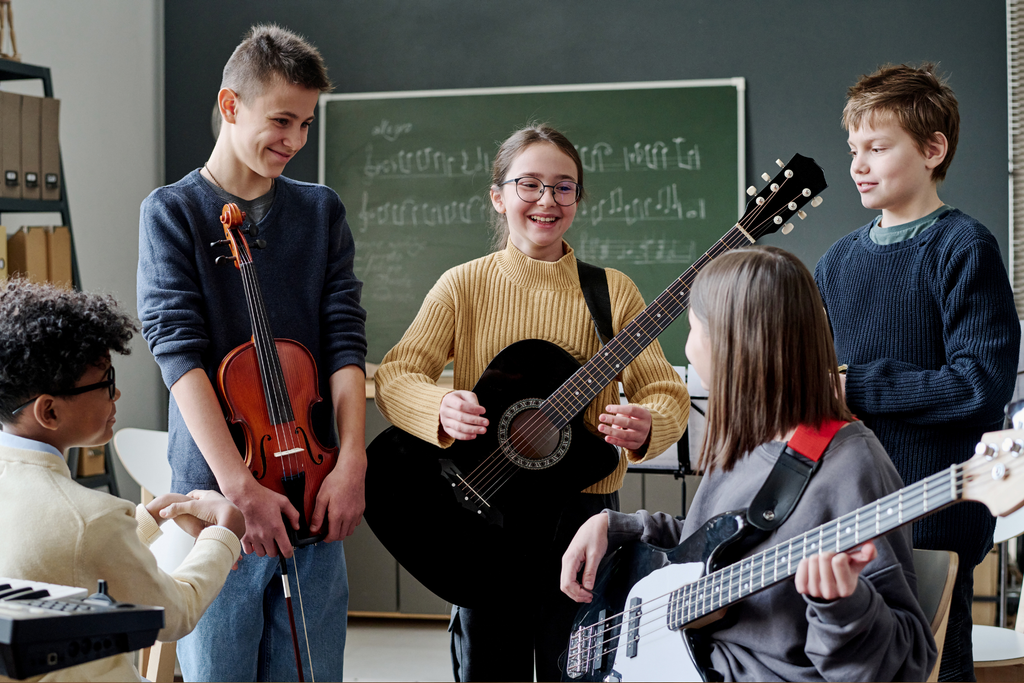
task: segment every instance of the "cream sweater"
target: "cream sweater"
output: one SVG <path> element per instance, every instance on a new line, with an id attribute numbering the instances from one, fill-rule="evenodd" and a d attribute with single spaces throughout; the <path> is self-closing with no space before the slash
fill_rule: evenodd
<path id="1" fill-rule="evenodd" d="M 386 355 L 375 376 L 377 406 L 391 423 L 427 442 L 448 448 L 454 439 L 439 436 L 440 403 L 447 390 L 435 385 L 446 364 L 454 359 L 454 389 L 471 390 L 491 359 L 509 344 L 526 339 L 540 339 L 558 345 L 583 364 L 598 352 L 600 345 L 579 282 L 576 260 L 571 248 L 563 242 L 565 255 L 555 263 L 530 259 L 509 243 L 506 249 L 448 270 L 428 293 L 418 315 L 399 343 Z M 639 462 L 659 454 L 681 437 L 687 422 L 690 404 L 687 390 L 655 341 L 623 371 L 621 379 L 629 402 L 647 408 L 653 416 L 649 445 L 644 453 L 624 452 L 614 473 L 587 489 L 588 493 L 611 493 L 621 487 L 628 462 Z M 607 269 L 608 284 L 616 333 L 646 307 L 632 280 L 618 270 Z M 584 422 L 594 433 L 604 406 L 619 402 L 616 383 L 609 385 L 587 409 Z M 499 416 L 487 415 L 493 428 Z"/>
<path id="2" fill-rule="evenodd" d="M 80 587 L 94 593 L 98 579 L 106 579 L 111 596 L 120 601 L 165 608 L 165 626 L 157 637 L 163 641 L 173 641 L 190 632 L 219 592 L 235 559 L 239 556 L 240 543 L 233 533 L 222 527 L 205 528 L 182 564 L 170 575 L 160 570 L 148 546 L 161 532 L 146 508 L 75 483 L 64 460 L 53 454 L 0 446 L 0 561 L 0 576 Z M 107 681 L 142 680 L 129 654 L 123 654 L 60 670 L 34 680 L 57 681 Z"/>

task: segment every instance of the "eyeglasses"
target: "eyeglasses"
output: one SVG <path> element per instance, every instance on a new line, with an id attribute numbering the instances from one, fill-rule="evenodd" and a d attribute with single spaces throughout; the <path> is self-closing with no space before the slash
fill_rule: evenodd
<path id="1" fill-rule="evenodd" d="M 578 183 L 567 180 L 558 182 L 554 185 L 548 185 L 534 177 L 527 176 L 505 181 L 499 184 L 500 187 L 510 183 L 515 183 L 516 192 L 518 197 L 525 202 L 534 203 L 540 201 L 546 188 L 551 188 L 554 201 L 560 206 L 570 206 L 578 202 L 582 193 L 582 187 Z"/>
<path id="2" fill-rule="evenodd" d="M 104 375 L 104 379 L 98 382 L 83 386 L 74 388 L 66 392 L 62 392 L 54 395 L 67 396 L 71 396 L 83 394 L 97 389 L 104 388 L 108 388 L 108 395 L 110 400 L 114 399 L 116 392 L 115 371 L 112 364 Z M 15 415 L 36 401 L 41 396 L 36 396 L 12 411 L 12 415 Z"/>

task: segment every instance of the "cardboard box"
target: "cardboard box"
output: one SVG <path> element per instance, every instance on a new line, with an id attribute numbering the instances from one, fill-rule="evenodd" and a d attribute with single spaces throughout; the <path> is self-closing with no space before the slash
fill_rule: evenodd
<path id="1" fill-rule="evenodd" d="M 59 113 L 60 101 L 52 98 L 42 98 L 41 103 L 41 116 L 40 131 L 41 195 L 43 200 L 61 200 L 61 176 L 59 142 Z"/>
<path id="2" fill-rule="evenodd" d="M 78 471 L 76 476 L 83 477 L 101 475 L 106 472 L 105 465 L 105 446 L 96 446 L 94 447 L 85 447 L 79 448 Z"/>
<path id="3" fill-rule="evenodd" d="M 46 230 L 47 251 L 47 280 L 53 283 L 69 289 L 73 286 L 71 247 L 71 236 L 69 228 L 64 225 Z"/>
<path id="4" fill-rule="evenodd" d="M 0 280 L 6 279 L 8 275 L 7 239 L 6 234 L 6 229 L 0 224 Z"/>
<path id="5" fill-rule="evenodd" d="M 22 96 L 21 119 L 21 149 L 22 199 L 42 199 L 40 127 L 41 123 L 41 98 L 29 96 Z"/>
<path id="6" fill-rule="evenodd" d="M 35 282 L 43 282 L 47 280 L 49 271 L 47 247 L 47 232 L 45 228 L 39 227 L 23 227 L 8 238 L 7 245 L 9 264 L 8 268 L 11 275 L 17 273 Z"/>
<path id="7" fill-rule="evenodd" d="M 7 198 L 21 198 L 21 111 L 22 95 L 0 91 L 0 118 L 2 122 L 0 133 L 2 140 L 0 163 L 0 196 Z"/>

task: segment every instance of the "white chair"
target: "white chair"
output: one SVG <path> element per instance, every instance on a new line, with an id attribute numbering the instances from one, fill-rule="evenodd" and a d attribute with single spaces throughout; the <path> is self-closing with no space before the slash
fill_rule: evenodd
<path id="1" fill-rule="evenodd" d="M 913 554 L 915 570 L 918 581 L 918 597 L 922 609 L 930 621 L 931 631 L 938 648 L 938 657 L 928 680 L 937 682 L 948 619 L 953 587 L 958 567 L 958 557 L 955 552 L 918 549 L 914 549 Z"/>
<path id="2" fill-rule="evenodd" d="M 116 433 L 113 440 L 114 448 L 125 469 L 142 488 L 142 503 L 147 503 L 157 496 L 170 491 L 172 474 L 167 458 L 168 432 L 133 428 L 123 428 Z M 196 540 L 173 523 L 161 525 L 163 535 L 152 544 L 150 548 L 156 557 L 158 566 L 166 572 L 170 572 L 179 567 Z M 175 642 L 158 642 L 143 651 L 141 669 L 145 678 L 157 682 L 173 682 L 175 663 Z"/>

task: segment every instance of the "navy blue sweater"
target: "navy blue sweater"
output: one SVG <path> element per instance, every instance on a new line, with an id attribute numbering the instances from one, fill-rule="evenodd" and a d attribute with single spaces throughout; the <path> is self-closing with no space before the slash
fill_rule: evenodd
<path id="1" fill-rule="evenodd" d="M 1003 408 L 1012 395 L 1020 345 L 1020 329 L 1010 286 L 995 238 L 977 221 L 954 208 L 917 237 L 888 246 L 871 242 L 867 225 L 836 242 L 817 263 L 815 275 L 833 330 L 839 364 L 847 364 L 846 397 L 851 410 L 875 432 L 907 485 L 970 457 L 981 434 L 1002 427 Z M 960 553 L 961 563 L 978 564 L 991 546 L 994 520 L 980 503 L 959 503 L 914 525 L 914 547 L 950 549 Z"/>
<path id="2" fill-rule="evenodd" d="M 219 218 L 224 203 L 195 170 L 177 183 L 156 189 L 141 205 L 140 252 L 137 287 L 139 315 L 144 336 L 159 365 L 165 384 L 170 387 L 189 370 L 202 367 L 214 382 L 218 365 L 228 352 L 251 338 L 252 329 L 239 271 L 232 266 L 215 266 L 214 257 L 229 253 L 226 247 L 210 248 L 210 243 L 224 238 Z M 327 187 L 278 177 L 273 205 L 258 225 L 260 238 L 268 242 L 264 250 L 251 250 L 274 337 L 298 340 L 313 354 L 319 374 L 319 392 L 324 400 L 313 411 L 314 430 L 324 445 L 336 445 L 328 379 L 333 372 L 349 364 L 363 367 L 366 348 L 365 313 L 360 305 L 361 283 L 353 274 L 354 246 L 342 203 L 335 192 Z M 183 493 L 195 488 L 217 488 L 216 480 L 187 430 L 172 394 L 169 409 L 169 458 L 173 473 L 172 490 Z"/>

